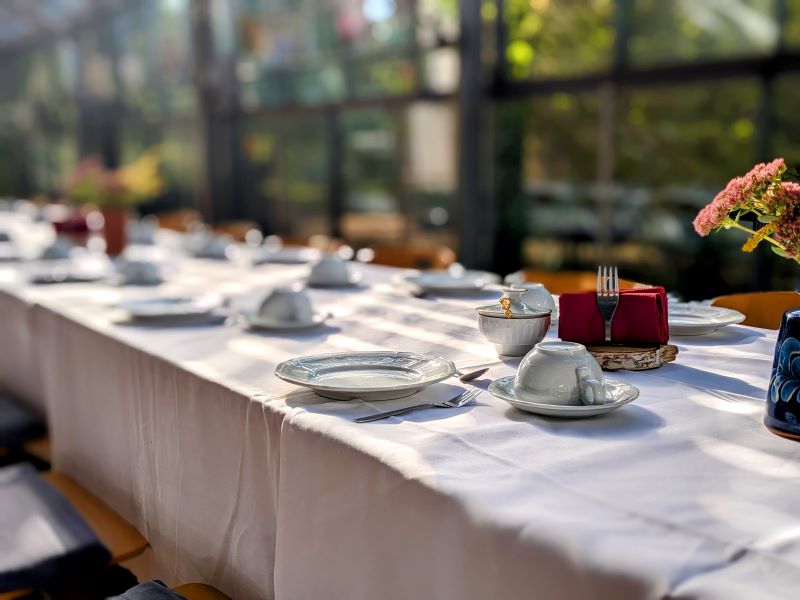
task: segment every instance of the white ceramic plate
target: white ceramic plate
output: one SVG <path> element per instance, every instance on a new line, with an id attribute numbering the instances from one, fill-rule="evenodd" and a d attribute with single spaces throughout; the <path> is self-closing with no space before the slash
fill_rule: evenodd
<path id="1" fill-rule="evenodd" d="M 447 379 L 455 373 L 455 366 L 451 361 L 441 357 L 410 352 L 379 351 L 327 354 L 297 358 L 279 364 L 275 370 L 276 376 L 291 383 L 310 388 L 319 395 L 332 399 L 345 400 L 359 398 L 365 401 L 387 400 L 409 396 L 434 383 Z"/>
<path id="2" fill-rule="evenodd" d="M 325 312 L 316 312 L 309 321 L 279 321 L 258 315 L 255 311 L 244 311 L 240 313 L 249 329 L 276 332 L 289 332 L 309 330 L 323 325 L 330 315 Z"/>
<path id="3" fill-rule="evenodd" d="M 119 303 L 117 307 L 127 312 L 133 320 L 153 320 L 183 318 L 201 318 L 211 315 L 222 303 L 221 296 L 214 294 L 193 297 L 165 297 L 141 300 L 132 300 Z"/>
<path id="4" fill-rule="evenodd" d="M 305 247 L 290 247 L 273 250 L 261 249 L 252 260 L 255 265 L 266 263 L 285 264 L 305 264 L 319 260 L 321 253 L 318 249 Z"/>
<path id="5" fill-rule="evenodd" d="M 424 292 L 436 294 L 448 294 L 453 295 L 479 293 L 486 285 L 500 283 L 500 277 L 492 273 L 481 271 L 473 271 L 467 270 L 456 276 L 447 270 L 433 270 L 424 272 L 406 277 L 406 281 L 418 287 Z"/>
<path id="6" fill-rule="evenodd" d="M 495 380 L 489 387 L 489 391 L 497 397 L 507 402 L 518 409 L 540 415 L 564 418 L 582 418 L 596 416 L 613 411 L 635 400 L 639 394 L 638 388 L 630 384 L 606 378 L 606 389 L 612 398 L 612 402 L 600 405 L 565 406 L 561 405 L 529 402 L 516 397 L 514 387 L 514 375 Z"/>
<path id="7" fill-rule="evenodd" d="M 669 313 L 669 330 L 671 336 L 692 336 L 709 334 L 725 326 L 740 323 L 745 320 L 746 316 L 737 311 L 725 308 L 698 304 L 682 303 L 669 303 L 668 307 Z"/>

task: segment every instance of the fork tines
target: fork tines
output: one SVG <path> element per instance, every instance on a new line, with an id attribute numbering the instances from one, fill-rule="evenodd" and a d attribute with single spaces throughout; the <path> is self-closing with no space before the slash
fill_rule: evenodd
<path id="1" fill-rule="evenodd" d="M 604 320 L 605 328 L 605 343 L 611 343 L 611 326 L 619 301 L 619 284 L 618 271 L 617 267 L 610 267 L 602 266 L 598 268 L 596 293 L 597 305 Z"/>

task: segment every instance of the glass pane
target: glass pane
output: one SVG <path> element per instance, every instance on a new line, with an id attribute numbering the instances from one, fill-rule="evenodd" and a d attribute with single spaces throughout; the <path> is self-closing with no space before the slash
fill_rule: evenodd
<path id="1" fill-rule="evenodd" d="M 404 59 L 395 59 L 376 62 L 358 63 L 352 65 L 353 95 L 357 97 L 376 97 L 409 94 L 415 87 L 415 70 L 411 61 Z"/>
<path id="2" fill-rule="evenodd" d="M 408 141 L 404 159 L 404 184 L 409 196 L 407 212 L 411 219 L 411 230 L 409 234 L 413 239 L 434 244 L 442 244 L 453 248 L 457 247 L 455 236 L 455 216 L 457 212 L 458 158 L 457 109 L 454 103 L 420 103 L 409 105 L 404 118 L 405 135 Z"/>
<path id="3" fill-rule="evenodd" d="M 630 42 L 631 63 L 642 65 L 670 61 L 748 55 L 763 55 L 771 52 L 776 48 L 779 37 L 779 28 L 776 18 L 778 0 L 738 0 L 734 2 L 721 2 L 717 0 L 679 0 L 666 2 L 662 0 L 633 0 L 633 32 Z"/>
<path id="4" fill-rule="evenodd" d="M 797 117 L 797 108 L 800 103 L 800 75 L 787 75 L 776 79 L 773 95 L 774 121 L 772 125 L 771 148 L 772 154 L 785 158 L 787 163 L 795 168 L 800 167 L 800 121 Z"/>
<path id="5" fill-rule="evenodd" d="M 756 119 L 760 94 L 756 80 L 734 80 L 717 84 L 704 84 L 636 89 L 620 93 L 617 113 L 618 117 L 616 169 L 617 178 L 627 181 L 652 184 L 695 183 L 717 185 L 724 182 L 733 175 L 746 172 L 755 161 Z"/>
<path id="6" fill-rule="evenodd" d="M 376 241 L 389 242 L 405 239 L 408 225 L 407 218 L 401 209 L 400 173 L 398 140 L 399 126 L 397 113 L 380 110 L 359 110 L 343 113 L 340 122 L 343 138 L 342 158 L 344 185 L 344 205 L 345 211 L 340 224 L 344 237 L 351 243 L 359 245 Z"/>
<path id="7" fill-rule="evenodd" d="M 251 0 L 234 0 L 234 10 L 239 51 L 236 73 L 242 85 L 241 103 L 247 108 L 291 103 L 320 104 L 340 101 L 348 97 L 364 98 L 412 93 L 417 86 L 416 66 L 413 59 L 414 31 L 414 0 L 369 0 L 337 1 L 301 0 L 293 2 L 277 1 L 265 5 Z M 437 10 L 427 11 L 426 22 L 438 32 Z"/>
<path id="8" fill-rule="evenodd" d="M 613 24 L 614 0 L 506 0 L 505 5 L 505 18 L 508 30 L 508 45 L 506 49 L 506 58 L 510 76 L 515 79 L 527 79 L 533 77 L 563 77 L 608 69 L 612 61 L 612 51 L 615 37 Z"/>
<path id="9" fill-rule="evenodd" d="M 784 34 L 786 44 L 793 47 L 800 46 L 800 0 L 785 0 L 786 3 L 787 17 L 784 23 Z"/>
<path id="10" fill-rule="evenodd" d="M 120 155 L 120 164 L 126 164 L 136 159 L 145 151 L 154 150 L 158 152 L 160 159 L 160 173 L 165 183 L 165 190 L 157 200 L 141 206 L 145 212 L 169 209 L 192 204 L 196 186 L 202 181 L 201 176 L 202 147 L 200 142 L 198 125 L 192 119 L 180 118 L 166 124 L 135 120 L 126 120 L 121 124 L 120 137 L 121 142 Z"/>
<path id="11" fill-rule="evenodd" d="M 276 120 L 252 118 L 242 123 L 239 136 L 241 157 L 240 169 L 237 173 L 246 205 L 246 214 L 261 223 L 265 230 L 304 239 L 313 234 L 329 232 L 328 203 L 329 160 L 328 147 L 328 126 L 322 114 Z"/>

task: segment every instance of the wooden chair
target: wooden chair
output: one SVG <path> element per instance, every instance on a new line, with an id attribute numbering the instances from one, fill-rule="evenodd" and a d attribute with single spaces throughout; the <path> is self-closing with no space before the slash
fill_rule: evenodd
<path id="1" fill-rule="evenodd" d="M 37 412 L 21 401 L 6 393 L 0 393 L 0 455 L 14 457 L 17 461 L 26 458 L 19 450 L 27 450 L 26 446 L 35 440 L 47 439 L 46 426 L 44 420 Z"/>
<path id="2" fill-rule="evenodd" d="M 231 600 L 228 596 L 208 585 L 197 583 L 191 583 L 179 586 L 173 589 L 173 591 L 187 598 L 187 600 Z"/>
<path id="3" fill-rule="evenodd" d="M 251 221 L 244 220 L 240 221 L 226 221 L 213 225 L 212 228 L 215 233 L 228 235 L 234 240 L 240 242 L 244 242 L 248 233 L 252 230 L 259 230 L 259 225 Z"/>
<path id="4" fill-rule="evenodd" d="M 446 269 L 455 262 L 456 256 L 453 250 L 445 246 L 399 245 L 372 248 L 374 255 L 372 263 L 396 267 L 422 269 Z"/>
<path id="5" fill-rule="evenodd" d="M 111 555 L 110 565 L 116 565 L 139 555 L 147 548 L 148 542 L 135 528 L 112 510 L 104 503 L 68 476 L 54 471 L 48 471 L 40 474 L 43 479 L 66 499 L 87 524 Z M 31 589 L 0 593 L 0 600 L 10 600 L 23 597 L 31 593 Z"/>
<path id="6" fill-rule="evenodd" d="M 713 305 L 736 310 L 744 314 L 747 319 L 741 324 L 768 329 L 779 329 L 782 316 L 785 311 L 795 308 L 800 308 L 800 294 L 793 291 L 775 291 L 773 292 L 759 292 L 725 295 L 714 298 L 711 303 Z"/>
<path id="7" fill-rule="evenodd" d="M 24 451 L 29 455 L 45 463 L 51 464 L 51 446 L 49 436 L 46 435 L 26 442 L 23 446 Z"/>
<path id="8" fill-rule="evenodd" d="M 588 291 L 595 291 L 597 284 L 597 272 L 571 271 L 551 271 L 532 269 L 526 269 L 521 272 L 524 282 L 540 282 L 553 294 L 560 294 L 565 292 Z M 647 285 L 624 279 L 619 279 L 620 288 L 648 287 Z"/>
<path id="9" fill-rule="evenodd" d="M 109 551 L 112 557 L 111 565 L 115 565 L 135 557 L 144 552 L 148 545 L 147 540 L 131 525 L 118 515 L 99 499 L 68 476 L 52 470 L 41 473 L 42 477 L 65 497 L 86 522 Z"/>
<path id="10" fill-rule="evenodd" d="M 185 232 L 189 230 L 193 224 L 202 222 L 202 218 L 199 212 L 194 209 L 184 208 L 158 214 L 157 216 L 159 227 L 181 232 Z"/>

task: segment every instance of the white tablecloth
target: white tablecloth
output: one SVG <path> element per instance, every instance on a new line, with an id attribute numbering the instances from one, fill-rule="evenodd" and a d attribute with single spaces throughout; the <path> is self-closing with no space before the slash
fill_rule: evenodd
<path id="1" fill-rule="evenodd" d="M 24 353 L 5 343 L 0 350 L 2 380 L 38 396 L 47 406 L 56 467 L 79 480 L 137 526 L 152 544 L 154 573 L 172 583 L 202 579 L 236 598 L 459 598 L 790 598 L 800 573 L 800 521 L 796 508 L 800 482 L 800 446 L 769 434 L 761 424 L 775 333 L 737 326 L 700 338 L 678 338 L 678 362 L 650 372 L 616 374 L 641 388 L 639 401 L 605 417 L 580 421 L 549 420 L 520 412 L 485 392 L 472 405 L 456 410 L 435 409 L 371 424 L 355 425 L 352 417 L 448 394 L 456 383 L 441 383 L 412 398 L 375 404 L 327 401 L 276 379 L 271 372 L 280 360 L 304 354 L 350 350 L 395 349 L 431 352 L 452 358 L 460 368 L 489 362 L 491 379 L 513 373 L 515 361 L 500 362 L 475 327 L 472 307 L 482 301 L 417 299 L 392 293 L 393 269 L 365 267 L 367 289 L 311 292 L 315 304 L 334 313 L 328 327 L 304 334 L 280 336 L 247 332 L 238 327 L 141 328 L 124 324 L 111 305 L 123 298 L 211 289 L 234 296 L 238 306 L 252 306 L 270 285 L 297 280 L 306 268 L 268 265 L 255 268 L 186 259 L 171 283 L 156 289 L 116 287 L 104 284 L 33 287 L 4 267 L 1 332 L 18 329 Z"/>

